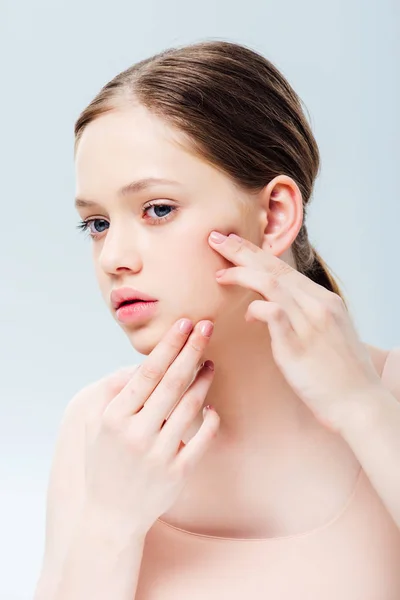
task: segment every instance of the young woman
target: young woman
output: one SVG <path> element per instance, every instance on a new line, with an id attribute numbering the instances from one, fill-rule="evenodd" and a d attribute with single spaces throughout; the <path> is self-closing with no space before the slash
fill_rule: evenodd
<path id="1" fill-rule="evenodd" d="M 306 213 L 319 167 L 318 148 L 295 91 L 268 60 L 247 47 L 220 40 L 167 50 L 124 71 L 107 84 L 79 117 L 76 126 L 77 209 L 91 240 L 95 272 L 104 301 L 135 349 L 146 357 L 141 365 L 121 370 L 83 388 L 68 405 L 60 431 L 49 483 L 45 556 L 36 600 L 144 600 L 248 598 L 327 600 L 393 600 L 400 597 L 400 347 L 387 351 L 361 342 L 335 280 L 307 237 Z"/>

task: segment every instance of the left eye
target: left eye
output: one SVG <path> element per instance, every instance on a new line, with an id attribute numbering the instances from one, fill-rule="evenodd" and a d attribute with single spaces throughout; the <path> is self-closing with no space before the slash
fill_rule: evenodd
<path id="1" fill-rule="evenodd" d="M 175 209 L 176 211 L 176 207 L 170 205 L 162 204 L 151 204 L 144 208 L 144 212 L 147 213 L 148 210 L 152 208 L 157 209 L 167 209 L 172 211 L 168 214 L 163 216 L 160 216 L 160 219 L 154 219 L 157 220 L 161 220 L 167 218 Z M 160 211 L 163 212 L 163 210 Z"/>

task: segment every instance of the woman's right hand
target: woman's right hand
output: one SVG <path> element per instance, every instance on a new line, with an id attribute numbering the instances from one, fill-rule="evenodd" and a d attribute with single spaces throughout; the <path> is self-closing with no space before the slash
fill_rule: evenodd
<path id="1" fill-rule="evenodd" d="M 180 319 L 168 332 L 137 369 L 118 394 L 108 398 L 95 436 L 87 443 L 85 471 L 86 475 L 86 502 L 92 510 L 99 510 L 105 518 L 145 535 L 157 519 L 175 503 L 193 469 L 199 462 L 218 431 L 220 420 L 215 410 L 207 410 L 205 418 L 198 431 L 186 445 L 182 441 L 182 437 L 202 407 L 213 378 L 213 371 L 204 366 L 198 370 L 205 349 L 210 338 L 202 334 L 202 326 L 213 324 L 209 321 L 200 321 L 191 332 L 184 333 L 179 329 Z"/>

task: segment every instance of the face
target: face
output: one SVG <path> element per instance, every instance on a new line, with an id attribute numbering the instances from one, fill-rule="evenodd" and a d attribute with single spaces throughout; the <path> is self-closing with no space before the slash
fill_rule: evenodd
<path id="1" fill-rule="evenodd" d="M 183 317 L 191 318 L 195 323 L 203 319 L 210 319 L 215 323 L 232 319 L 239 308 L 247 305 L 255 295 L 239 286 L 220 286 L 215 279 L 216 270 L 233 265 L 209 246 L 208 237 L 213 228 L 226 234 L 233 232 L 253 240 L 257 236 L 251 202 L 227 176 L 190 152 L 182 134 L 142 107 L 138 106 L 103 115 L 88 125 L 83 133 L 76 152 L 76 197 L 96 203 L 87 207 L 78 207 L 80 218 L 87 221 L 95 272 L 102 295 L 114 318 L 118 321 L 109 296 L 112 291 L 123 286 L 133 287 L 158 300 L 154 315 L 129 324 L 120 324 L 135 348 L 142 354 L 149 353 L 175 321 Z M 168 179 L 175 183 L 157 183 L 147 188 L 120 194 L 119 190 L 131 182 L 149 177 Z"/>

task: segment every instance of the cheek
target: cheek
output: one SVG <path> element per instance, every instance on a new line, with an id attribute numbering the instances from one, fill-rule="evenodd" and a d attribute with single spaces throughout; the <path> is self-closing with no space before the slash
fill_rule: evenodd
<path id="1" fill-rule="evenodd" d="M 164 273 L 165 277 L 176 282 L 185 298 L 195 295 L 202 295 L 204 299 L 209 298 L 211 304 L 223 302 L 228 297 L 234 302 L 242 296 L 243 292 L 236 286 L 229 287 L 219 285 L 215 275 L 218 270 L 234 266 L 232 262 L 227 259 L 211 247 L 208 241 L 209 233 L 215 228 L 227 234 L 238 229 L 231 224 L 219 228 L 210 226 L 199 233 L 198 227 L 186 227 L 179 231 L 179 234 L 170 239 L 166 245 L 164 252 L 164 256 L 167 261 Z"/>
<path id="2" fill-rule="evenodd" d="M 203 239 L 195 243 L 193 238 L 186 249 L 181 248 L 174 264 L 173 273 L 169 272 L 169 278 L 175 281 L 174 289 L 179 292 L 175 297 L 186 308 L 190 306 L 190 315 L 196 319 L 207 318 L 215 318 L 222 313 L 226 313 L 227 307 L 233 310 L 241 304 L 247 291 L 238 286 L 221 286 L 215 276 L 217 270 L 233 266 L 231 262 L 227 260 L 216 252 L 209 246 L 208 241 Z"/>
<path id="3" fill-rule="evenodd" d="M 93 264 L 95 276 L 97 281 L 100 288 L 106 283 L 106 276 L 104 272 L 100 267 L 98 259 L 94 259 L 92 264 Z"/>
<path id="4" fill-rule="evenodd" d="M 181 243 L 174 248 L 172 252 L 174 257 L 173 261 L 174 267 L 178 274 L 184 275 L 192 281 L 199 280 L 205 284 L 216 283 L 215 274 L 220 269 L 232 266 L 231 262 L 227 260 L 221 255 L 211 248 L 208 242 L 208 233 L 207 236 L 197 240 L 192 236 L 186 236 L 186 239 L 180 239 Z"/>

